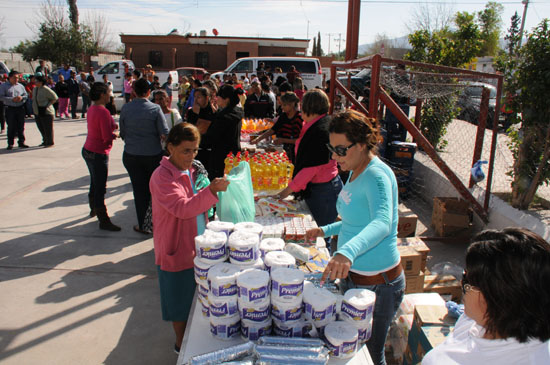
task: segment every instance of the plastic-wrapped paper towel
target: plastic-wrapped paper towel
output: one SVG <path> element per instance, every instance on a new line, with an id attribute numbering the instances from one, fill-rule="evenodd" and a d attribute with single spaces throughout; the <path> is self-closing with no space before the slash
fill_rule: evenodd
<path id="1" fill-rule="evenodd" d="M 189 360 L 189 364 L 194 365 L 219 364 L 220 363 L 227 362 L 247 357 L 251 355 L 254 347 L 253 343 L 249 341 L 245 343 L 218 350 L 213 352 L 208 353 L 194 356 Z"/>
<path id="2" fill-rule="evenodd" d="M 243 337 L 251 341 L 257 341 L 260 337 L 265 336 L 271 334 L 272 322 L 271 318 L 267 318 L 267 319 L 261 322 L 252 321 L 244 319 L 241 319 L 241 332 Z"/>
<path id="3" fill-rule="evenodd" d="M 237 297 L 217 297 L 210 294 L 208 299 L 209 301 L 209 307 L 210 317 L 216 317 L 218 318 L 231 317 L 239 314 Z"/>
<path id="4" fill-rule="evenodd" d="M 335 321 L 325 326 L 324 331 L 324 336 L 327 346 L 334 357 L 341 358 L 349 358 L 354 356 L 357 350 L 358 338 L 358 330 L 347 322 L 341 321 Z"/>
<path id="5" fill-rule="evenodd" d="M 253 222 L 241 222 L 235 224 L 234 231 L 244 231 L 254 233 L 258 235 L 260 240 L 262 239 L 263 226 L 260 224 Z"/>
<path id="6" fill-rule="evenodd" d="M 264 301 L 270 297 L 269 287 L 270 277 L 266 271 L 255 269 L 248 269 L 237 274 L 236 284 L 237 282 L 239 300 L 246 302 L 256 303 Z"/>
<path id="7" fill-rule="evenodd" d="M 240 317 L 236 314 L 232 316 L 226 317 L 217 317 L 211 314 L 210 317 L 210 330 L 212 335 L 217 338 L 225 340 L 238 336 L 240 332 Z"/>
<path id="8" fill-rule="evenodd" d="M 247 231 L 234 231 L 229 237 L 228 243 L 229 255 L 231 263 L 246 264 L 252 264 L 256 262 L 260 255 L 259 250 L 259 237 L 257 234 Z"/>
<path id="9" fill-rule="evenodd" d="M 226 234 L 226 236 L 229 236 L 234 229 L 234 225 L 232 222 L 218 221 L 210 221 L 206 226 L 206 228 L 212 231 L 218 232 L 222 232 Z"/>
<path id="10" fill-rule="evenodd" d="M 261 241 L 260 245 L 260 249 L 262 256 L 263 259 L 267 253 L 273 251 L 283 251 L 285 247 L 285 243 L 283 239 L 279 238 L 266 238 Z"/>
<path id="11" fill-rule="evenodd" d="M 300 269 L 286 268 L 276 268 L 271 273 L 271 294 L 272 300 L 279 302 L 295 302 L 302 299 L 304 283 L 304 274 Z"/>
<path id="12" fill-rule="evenodd" d="M 215 232 L 210 230 L 206 230 L 202 235 L 195 237 L 195 243 L 196 255 L 202 262 L 213 264 L 225 261 L 228 257 L 226 248 L 227 236 L 222 232 Z"/>
<path id="13" fill-rule="evenodd" d="M 264 259 L 264 264 L 267 270 L 271 272 L 274 268 L 294 268 L 296 265 L 296 259 L 290 254 L 284 251 L 272 251 L 267 253 Z"/>
<path id="14" fill-rule="evenodd" d="M 237 295 L 236 274 L 241 270 L 234 265 L 227 263 L 220 263 L 211 267 L 208 273 L 208 278 L 210 293 L 211 294 L 217 297 L 230 297 L 235 296 L 235 300 Z"/>
<path id="15" fill-rule="evenodd" d="M 284 250 L 289 253 L 297 260 L 303 262 L 308 262 L 310 258 L 310 253 L 309 249 L 306 248 L 294 243 L 289 243 L 285 246 Z"/>
<path id="16" fill-rule="evenodd" d="M 279 302 L 276 300 L 272 300 L 271 305 L 271 311 L 272 317 L 282 323 L 294 321 L 301 319 L 303 311 L 302 301 L 298 300 L 294 302 L 287 303 L 283 302 Z"/>
<path id="17" fill-rule="evenodd" d="M 215 264 L 211 263 L 208 263 L 203 261 L 198 257 L 196 256 L 193 261 L 194 263 L 194 271 L 195 281 L 198 283 L 202 281 L 204 281 L 203 282 L 208 280 L 208 270 Z"/>
<path id="18" fill-rule="evenodd" d="M 245 319 L 250 321 L 259 322 L 263 322 L 270 318 L 270 299 L 265 297 L 262 301 L 254 302 L 245 302 L 240 299 L 238 301 L 239 314 L 241 319 Z"/>
<path id="19" fill-rule="evenodd" d="M 304 292 L 303 296 L 304 308 L 306 318 L 314 323 L 316 327 L 323 326 L 335 320 L 337 298 L 333 293 L 323 288 L 319 288 L 313 285 L 311 282 L 305 281 L 304 284 Z"/>
<path id="20" fill-rule="evenodd" d="M 376 297 L 375 293 L 367 289 L 348 289 L 345 293 L 342 301 L 340 317 L 347 320 L 352 320 L 360 323 L 356 324 L 360 327 L 364 327 L 366 323 L 368 323 L 369 319 L 372 315 L 374 308 Z"/>
<path id="21" fill-rule="evenodd" d="M 295 321 L 282 322 L 275 318 L 273 318 L 273 334 L 277 336 L 286 337 L 304 337 L 308 335 L 312 329 L 312 324 L 301 318 Z"/>

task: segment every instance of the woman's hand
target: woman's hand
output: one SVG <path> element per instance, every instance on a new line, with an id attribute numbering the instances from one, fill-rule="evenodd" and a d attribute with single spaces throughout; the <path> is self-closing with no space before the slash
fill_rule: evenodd
<path id="1" fill-rule="evenodd" d="M 210 183 L 209 187 L 212 193 L 216 195 L 218 192 L 222 191 L 226 191 L 228 186 L 230 182 L 227 180 L 225 176 L 222 178 L 216 178 Z"/>
<path id="2" fill-rule="evenodd" d="M 334 281 L 334 280 L 338 278 L 342 279 L 347 277 L 351 266 L 350 260 L 344 256 L 340 254 L 336 254 L 329 262 L 323 273 L 320 283 L 322 287 L 328 276 L 330 275 L 330 280 Z"/>
<path id="3" fill-rule="evenodd" d="M 314 228 L 307 231 L 306 230 L 306 234 L 305 239 L 306 243 L 313 242 L 315 242 L 318 237 L 324 237 L 324 233 L 321 228 Z"/>

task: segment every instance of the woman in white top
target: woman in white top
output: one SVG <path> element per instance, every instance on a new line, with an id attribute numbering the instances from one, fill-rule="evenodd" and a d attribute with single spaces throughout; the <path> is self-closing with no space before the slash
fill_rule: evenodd
<path id="1" fill-rule="evenodd" d="M 487 230 L 475 237 L 466 254 L 466 270 L 463 276 L 462 285 L 464 294 L 463 299 L 465 313 L 458 320 L 454 330 L 444 343 L 429 352 L 422 361 L 422 365 L 457 364 L 479 365 L 504 364 L 550 364 L 550 245 L 540 236 L 524 228 L 508 228 L 502 231 Z"/>
<path id="2" fill-rule="evenodd" d="M 166 91 L 161 89 L 162 90 L 157 90 L 153 93 L 154 103 L 159 104 L 165 116 L 166 121 L 169 128 L 170 129 L 176 125 L 183 122 L 182 118 L 178 110 L 170 108 L 170 99 L 167 94 Z"/>

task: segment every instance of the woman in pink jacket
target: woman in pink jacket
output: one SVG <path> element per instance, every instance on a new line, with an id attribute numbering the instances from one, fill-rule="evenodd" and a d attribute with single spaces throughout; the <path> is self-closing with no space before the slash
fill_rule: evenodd
<path id="1" fill-rule="evenodd" d="M 179 353 L 179 347 L 182 342 L 196 284 L 194 280 L 193 260 L 195 256 L 194 237 L 203 233 L 208 219 L 207 212 L 217 201 L 217 192 L 226 190 L 229 183 L 225 178 L 216 178 L 210 183 L 205 169 L 194 158 L 199 151 L 200 133 L 194 125 L 187 123 L 176 124 L 170 131 L 166 143 L 170 157 L 163 157 L 159 167 L 154 172 L 150 181 L 150 189 L 152 197 L 155 260 L 158 270 L 163 320 L 172 322 L 176 336 L 175 351 Z"/>

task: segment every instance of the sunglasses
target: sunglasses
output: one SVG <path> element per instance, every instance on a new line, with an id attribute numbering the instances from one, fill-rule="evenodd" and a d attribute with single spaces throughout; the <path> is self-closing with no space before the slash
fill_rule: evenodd
<path id="1" fill-rule="evenodd" d="M 328 143 L 326 145 L 327 148 L 330 152 L 335 154 L 341 157 L 345 157 L 347 155 L 347 151 L 351 148 L 357 144 L 355 142 L 353 143 L 347 147 L 337 146 L 335 147 Z"/>
<path id="2" fill-rule="evenodd" d="M 479 291 L 479 290 L 474 288 L 469 282 L 467 278 L 467 273 L 465 272 L 463 272 L 463 274 L 461 282 L 462 290 L 463 294 L 466 294 L 466 292 L 471 291 Z"/>

